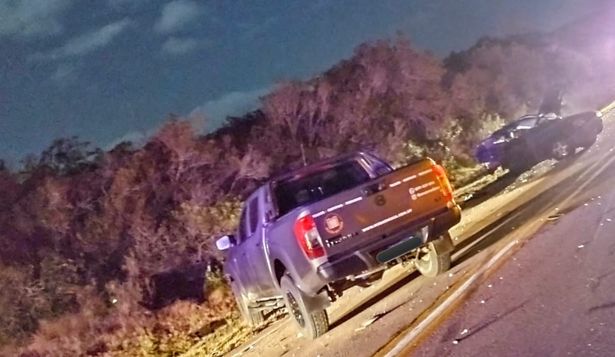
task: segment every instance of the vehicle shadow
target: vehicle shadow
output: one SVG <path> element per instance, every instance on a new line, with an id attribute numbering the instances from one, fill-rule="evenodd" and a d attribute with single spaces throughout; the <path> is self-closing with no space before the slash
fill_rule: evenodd
<path id="1" fill-rule="evenodd" d="M 482 330 L 514 313 L 522 308 L 531 300 L 527 299 L 522 302 L 491 318 L 468 328 L 467 329 L 468 332 L 460 336 L 458 327 L 454 326 L 448 329 L 442 339 L 441 342 L 453 340 L 459 342 L 475 335 Z"/>
<path id="2" fill-rule="evenodd" d="M 416 270 L 400 280 L 366 300 L 360 303 L 356 306 L 344 314 L 343 314 L 332 323 L 330 327 L 332 329 L 343 324 L 357 315 L 400 288 L 410 282 L 419 277 L 421 275 Z M 395 310 L 398 306 L 390 310 L 380 316 L 376 316 L 379 318 Z"/>

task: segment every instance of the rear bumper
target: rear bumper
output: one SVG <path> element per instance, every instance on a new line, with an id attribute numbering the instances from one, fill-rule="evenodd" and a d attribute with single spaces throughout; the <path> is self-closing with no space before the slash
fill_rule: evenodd
<path id="1" fill-rule="evenodd" d="M 344 255 L 329 257 L 327 262 L 321 265 L 317 269 L 318 276 L 323 283 L 323 286 L 329 283 L 366 273 L 383 265 L 376 257 L 379 253 L 388 248 L 396 246 L 400 250 L 410 251 L 438 238 L 449 230 L 453 226 L 459 222 L 461 218 L 461 209 L 456 204 L 452 207 L 444 210 L 430 219 L 417 222 L 402 228 L 381 239 L 376 240 L 371 242 L 360 249 Z M 426 238 L 421 232 L 424 227 L 428 227 L 428 233 Z"/>

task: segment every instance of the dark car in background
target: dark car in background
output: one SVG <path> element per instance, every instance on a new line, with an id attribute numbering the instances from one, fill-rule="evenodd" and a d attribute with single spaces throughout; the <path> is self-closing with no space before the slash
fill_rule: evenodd
<path id="1" fill-rule="evenodd" d="M 520 172 L 542 161 L 549 159 L 562 160 L 576 153 L 577 149 L 582 148 L 586 149 L 595 143 L 598 135 L 603 130 L 602 116 L 600 112 L 591 111 L 564 117 L 563 118 L 554 114 L 546 114 L 526 115 L 512 122 L 495 132 L 479 144 L 475 154 L 478 161 L 492 171 L 501 166 L 515 172 Z"/>

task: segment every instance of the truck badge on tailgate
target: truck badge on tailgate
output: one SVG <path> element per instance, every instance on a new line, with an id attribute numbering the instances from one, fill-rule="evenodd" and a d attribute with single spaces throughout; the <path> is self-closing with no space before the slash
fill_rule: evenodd
<path id="1" fill-rule="evenodd" d="M 325 230 L 330 234 L 336 234 L 342 231 L 343 227 L 343 222 L 340 216 L 336 214 L 331 214 L 325 217 Z"/>

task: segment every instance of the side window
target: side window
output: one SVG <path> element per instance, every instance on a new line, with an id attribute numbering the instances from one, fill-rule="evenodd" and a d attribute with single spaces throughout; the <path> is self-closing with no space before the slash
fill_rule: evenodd
<path id="1" fill-rule="evenodd" d="M 239 223 L 238 234 L 238 243 L 241 244 L 246 239 L 248 235 L 247 230 L 247 224 L 246 219 L 248 208 L 247 204 L 243 209 L 241 215 Z"/>
<path id="2" fill-rule="evenodd" d="M 372 169 L 377 176 L 381 176 L 390 173 L 392 170 L 390 166 L 386 163 L 381 160 L 374 157 L 370 155 L 365 155 L 363 158 L 368 164 Z"/>
<path id="3" fill-rule="evenodd" d="M 249 232 L 248 234 L 252 235 L 256 231 L 258 224 L 258 219 L 260 215 L 258 201 L 258 196 L 255 196 L 255 197 L 251 199 L 248 205 L 248 214 Z"/>
<path id="4" fill-rule="evenodd" d="M 524 130 L 531 129 L 536 126 L 537 118 L 526 118 L 528 119 L 521 120 L 516 127 L 517 130 Z"/>

